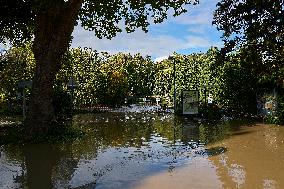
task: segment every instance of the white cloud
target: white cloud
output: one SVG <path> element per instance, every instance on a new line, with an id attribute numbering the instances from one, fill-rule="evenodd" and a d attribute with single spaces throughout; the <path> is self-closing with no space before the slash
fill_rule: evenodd
<path id="1" fill-rule="evenodd" d="M 208 11 L 202 11 L 196 15 L 184 14 L 180 16 L 175 19 L 177 23 L 188 25 L 211 25 L 212 21 L 212 13 Z"/>
<path id="2" fill-rule="evenodd" d="M 208 27 L 206 26 L 192 26 L 188 28 L 187 31 L 194 34 L 202 35 L 206 34 L 206 33 L 208 29 Z"/>
<path id="3" fill-rule="evenodd" d="M 0 50 L 5 50 L 9 48 L 9 46 L 5 45 L 2 43 L 0 43 Z"/>
<path id="4" fill-rule="evenodd" d="M 145 55 L 149 55 L 155 58 L 160 57 L 168 56 L 174 52 L 178 52 L 179 50 L 199 48 L 208 48 L 212 46 L 220 46 L 220 43 L 216 42 L 209 38 L 204 35 L 189 35 L 184 38 L 186 39 L 179 38 L 179 36 L 167 35 L 163 35 L 155 36 L 149 33 L 144 33 L 143 31 L 139 30 L 132 33 L 121 33 L 119 34 L 111 40 L 105 39 L 100 39 L 96 38 L 95 34 L 89 31 L 77 27 L 74 32 L 74 37 L 72 47 L 79 47 L 77 46 L 86 47 L 84 46 L 90 47 L 99 51 L 99 52 L 104 51 L 113 54 L 120 52 L 129 53 L 133 54 L 140 53 L 145 56 Z"/>
<path id="5" fill-rule="evenodd" d="M 159 57 L 154 60 L 154 62 L 160 62 L 168 58 L 168 56 L 161 56 L 163 57 Z"/>
<path id="6" fill-rule="evenodd" d="M 99 51 L 106 51 L 110 53 L 124 52 L 133 54 L 140 53 L 143 55 L 149 55 L 155 57 L 166 56 L 172 53 L 177 50 L 182 49 L 186 47 L 186 41 L 170 35 L 163 35 L 155 36 L 149 33 L 145 33 L 140 30 L 138 30 L 132 33 L 120 33 L 115 37 L 111 40 L 105 39 L 100 39 L 96 38 L 94 33 L 87 31 L 85 31 L 81 28 L 77 27 L 74 32 L 74 37 L 72 47 L 84 46 L 91 47 Z"/>
<path id="7" fill-rule="evenodd" d="M 208 48 L 212 46 L 215 46 L 214 42 L 210 41 L 210 39 L 204 37 L 194 36 L 187 36 L 187 43 L 188 41 L 187 46 L 189 48 L 197 48 L 197 47 L 201 48 L 205 48 L 209 47 Z"/>
<path id="8" fill-rule="evenodd" d="M 180 24 L 189 25 L 207 25 L 211 26 L 212 25 L 213 17 L 213 11 L 215 10 L 216 6 L 215 6 L 219 0 L 200 0 L 200 2 L 198 5 L 192 6 L 188 6 L 187 8 L 188 12 L 177 17 L 174 17 L 170 19 L 171 22 L 180 23 Z"/>
<path id="9" fill-rule="evenodd" d="M 151 29 L 149 33 L 145 33 L 140 30 L 138 30 L 132 33 L 128 33 L 124 32 L 119 34 L 111 40 L 105 39 L 98 39 L 93 32 L 87 31 L 80 27 L 76 27 L 73 33 L 74 38 L 72 43 L 72 47 L 90 47 L 99 51 L 105 51 L 112 54 L 120 52 L 135 54 L 140 53 L 143 55 L 149 55 L 157 59 L 160 57 L 166 57 L 175 52 L 204 48 L 209 48 L 212 46 L 221 46 L 221 42 L 218 42 L 218 36 L 209 31 L 212 31 L 212 13 L 218 0 L 201 0 L 199 5 L 195 6 L 188 6 L 189 12 L 176 17 L 170 16 L 164 23 L 156 25 L 150 25 Z M 184 30 L 182 34 L 178 34 L 170 32 L 169 28 L 176 27 L 176 31 L 180 30 L 181 25 Z"/>

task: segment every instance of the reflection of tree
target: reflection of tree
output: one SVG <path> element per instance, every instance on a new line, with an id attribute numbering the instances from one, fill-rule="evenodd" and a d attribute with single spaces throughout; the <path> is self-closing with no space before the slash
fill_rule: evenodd
<path id="1" fill-rule="evenodd" d="M 42 188 L 42 187 L 47 188 L 51 188 L 53 187 L 52 178 L 52 171 L 55 165 L 59 162 L 60 158 L 60 154 L 58 150 L 50 145 L 38 145 L 35 144 L 31 145 L 25 145 L 24 149 L 24 153 L 26 165 L 27 173 L 27 184 L 31 189 Z"/>
<path id="2" fill-rule="evenodd" d="M 222 140 L 228 137 L 232 129 L 237 129 L 237 127 L 231 125 L 233 124 L 229 122 L 225 122 L 223 123 L 208 123 L 200 124 L 199 127 L 199 140 L 207 144 L 217 142 Z"/>
<path id="3" fill-rule="evenodd" d="M 154 122 L 153 115 L 149 114 L 133 114 L 127 113 L 129 114 L 119 113 L 114 113 L 110 114 L 101 114 L 93 115 L 93 117 L 80 117 L 80 119 L 76 118 L 78 126 L 86 130 L 87 134 L 89 135 L 88 140 L 94 139 L 102 147 L 113 146 L 111 147 L 128 146 L 134 146 L 138 147 L 141 146 L 143 140 L 141 139 L 143 138 L 147 141 L 149 140 L 154 130 L 153 123 Z M 79 120 L 84 120 L 82 122 Z"/>
<path id="4" fill-rule="evenodd" d="M 4 153 L 7 157 L 8 161 L 15 160 L 16 162 L 20 162 L 21 172 L 17 173 L 17 175 L 14 179 L 14 183 L 16 183 L 21 188 L 28 188 L 32 189 L 45 188 L 56 188 L 60 186 L 62 188 L 68 188 L 68 185 L 74 172 L 79 160 L 77 157 L 80 152 L 80 146 L 71 144 L 56 145 L 50 144 L 25 144 L 21 149 L 20 146 L 6 146 Z M 97 150 L 92 149 L 94 154 Z M 17 167 L 17 164 L 13 165 Z"/>
<path id="5" fill-rule="evenodd" d="M 112 113 L 110 114 L 99 114 L 91 116 L 80 116 L 75 118 L 78 122 L 78 126 L 86 130 L 91 137 L 87 140 L 96 140 L 96 142 L 103 146 L 110 146 L 114 147 L 123 146 L 133 146 L 140 147 L 143 141 L 140 138 L 145 138 L 145 141 L 149 141 L 152 133 L 157 133 L 169 141 L 174 141 L 179 140 L 185 143 L 192 141 L 200 141 L 206 143 L 213 143 L 222 140 L 227 137 L 232 129 L 238 129 L 238 126 L 232 126 L 232 123 L 207 123 L 199 124 L 184 117 L 174 117 L 168 114 L 157 114 L 145 113 L 141 114 L 127 113 Z"/>
<path id="6" fill-rule="evenodd" d="M 27 184 L 28 188 L 34 189 L 43 188 L 54 188 L 55 184 L 63 185 L 63 187 L 67 187 L 75 168 L 77 166 L 78 160 L 71 158 L 65 158 L 71 155 L 71 148 L 67 147 L 62 150 L 59 146 L 48 144 L 32 144 L 30 145 L 25 145 L 24 148 L 23 153 L 25 157 L 26 168 L 27 172 Z"/>
<path id="7" fill-rule="evenodd" d="M 70 183 L 73 179 L 75 169 L 80 175 L 80 170 L 76 168 L 82 165 L 77 163 L 81 160 L 87 160 L 94 169 L 85 171 L 91 174 L 94 178 L 90 180 L 90 184 L 80 183 L 83 185 L 78 188 L 91 187 L 96 187 L 93 181 L 106 175 L 110 172 L 133 165 L 137 162 L 161 162 L 166 164 L 169 171 L 174 171 L 177 166 L 181 165 L 179 161 L 184 161 L 187 157 L 192 155 L 192 150 L 200 146 L 199 139 L 203 142 L 210 143 L 222 140 L 227 136 L 231 126 L 228 124 L 205 124 L 199 125 L 184 117 L 174 117 L 170 114 L 162 114 L 143 113 L 139 114 L 129 113 L 101 113 L 103 114 L 81 115 L 75 117 L 76 125 L 86 131 L 86 136 L 80 139 L 69 143 L 61 144 L 36 144 L 24 145 L 24 149 L 18 148 L 16 149 L 5 147 L 9 159 L 17 158 L 19 162 L 23 162 L 23 171 L 22 178 L 18 177 L 16 182 L 22 182 L 22 186 L 26 186 L 29 188 L 68 188 Z M 200 155 L 206 154 L 210 156 L 219 154 L 224 152 L 225 148 L 210 148 L 204 151 L 201 150 Z M 113 161 L 105 161 L 104 156 L 104 150 L 113 156 Z"/>
<path id="8" fill-rule="evenodd" d="M 173 142 L 177 140 L 181 140 L 183 138 L 182 135 L 182 124 L 181 120 L 176 117 L 177 118 L 172 118 L 165 121 L 158 120 L 154 122 L 154 125 L 155 131 L 168 140 Z"/>

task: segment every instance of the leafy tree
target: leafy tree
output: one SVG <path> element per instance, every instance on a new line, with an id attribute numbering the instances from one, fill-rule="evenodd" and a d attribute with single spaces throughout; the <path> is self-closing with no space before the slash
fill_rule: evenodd
<path id="1" fill-rule="evenodd" d="M 267 0 L 259 0 L 255 1 L 247 0 L 242 1 L 228 0 L 222 0 L 217 5 L 217 9 L 214 14 L 214 23 L 218 29 L 223 31 L 223 37 L 228 51 L 239 50 L 246 62 L 251 65 L 252 70 L 258 77 L 260 82 L 271 82 L 277 85 L 283 82 L 284 74 L 283 75 L 284 49 L 284 4 L 284 0 L 277 0 L 273 1 Z"/>
<path id="2" fill-rule="evenodd" d="M 106 53 L 99 54 L 98 52 L 88 48 L 76 48 L 70 50 L 65 57 L 62 64 L 62 68 L 57 75 L 56 83 L 57 89 L 62 89 L 67 92 L 71 90 L 67 88 L 67 84 L 70 78 L 74 77 L 78 86 L 74 92 L 74 103 L 77 108 L 91 107 L 98 104 L 110 105 L 112 106 L 124 104 L 126 96 L 141 96 L 152 95 L 153 80 L 155 71 L 154 64 L 149 57 L 144 57 L 139 54 L 134 55 L 119 53 L 114 55 L 110 55 Z"/>
<path id="3" fill-rule="evenodd" d="M 18 88 L 18 83 L 21 81 L 27 81 L 32 79 L 33 73 L 35 69 L 35 63 L 33 54 L 31 50 L 31 45 L 32 44 L 28 43 L 24 45 L 17 48 L 15 47 L 11 48 L 7 51 L 3 52 L 2 56 L 0 58 L 0 79 L 1 83 L 0 92 L 0 96 L 2 96 L 2 105 L 5 106 L 4 103 L 5 102 L 9 104 L 11 111 L 11 105 L 17 103 L 17 99 L 21 96 L 19 96 L 20 92 Z"/>
<path id="4" fill-rule="evenodd" d="M 154 94 L 156 95 L 165 96 L 165 97 L 170 95 L 170 91 L 172 87 L 173 81 L 173 64 L 170 60 L 166 59 L 161 62 L 157 62 L 156 64 L 156 68 L 155 81 Z"/>
<path id="5" fill-rule="evenodd" d="M 278 89 L 279 94 L 283 93 L 284 67 L 284 7 L 284 0 L 278 0 L 273 1 L 265 0 L 252 1 L 248 0 L 240 1 L 226 0 L 222 0 L 217 5 L 217 9 L 214 14 L 214 22 L 218 29 L 223 31 L 223 38 L 225 42 L 225 51 L 230 52 L 235 51 L 233 57 L 230 53 L 225 61 L 223 79 L 226 86 L 222 92 L 223 97 L 228 100 L 229 106 L 233 106 L 238 110 L 245 110 L 252 113 L 255 108 L 255 93 L 257 88 L 261 88 Z M 282 112 L 281 106 L 279 106 L 278 114 Z"/>
<path id="6" fill-rule="evenodd" d="M 71 77 L 75 79 L 77 87 L 74 91 L 74 102 L 76 106 L 93 106 L 96 96 L 96 90 L 97 84 L 93 81 L 96 81 L 100 74 L 100 66 L 102 62 L 101 58 L 98 52 L 93 50 L 89 48 L 76 48 L 69 50 L 68 55 L 64 60 L 62 68 L 57 76 L 61 78 L 61 81 L 57 81 L 59 85 L 65 85 L 62 87 L 66 87 Z M 68 90 L 71 91 L 71 89 Z"/>
<path id="7" fill-rule="evenodd" d="M 140 97 L 143 96 L 148 96 L 152 95 L 153 87 L 153 83 L 155 72 L 155 66 L 152 60 L 148 56 L 144 58 L 144 57 L 139 54 L 137 54 L 132 57 L 132 56 L 129 57 L 127 62 L 124 66 L 127 78 L 129 95 Z"/>
<path id="8" fill-rule="evenodd" d="M 220 102 L 226 107 L 239 113 L 241 112 L 246 113 L 256 113 L 256 93 L 258 85 L 257 84 L 257 77 L 253 73 L 250 66 L 248 66 L 246 61 L 241 58 L 240 54 L 231 54 L 226 60 L 221 68 L 219 68 L 223 70 L 219 78 L 223 81 L 219 84 L 221 89 L 219 94 Z"/>
<path id="9" fill-rule="evenodd" d="M 105 92 L 103 92 L 104 96 L 105 97 L 101 98 L 103 103 L 105 104 L 114 105 L 121 104 L 124 100 L 124 98 L 127 94 L 127 88 L 128 90 L 126 74 L 123 67 L 126 62 L 124 58 L 126 56 L 120 53 L 113 56 L 110 56 L 101 66 L 101 70 L 105 78 L 106 83 L 105 88 Z"/>
<path id="10" fill-rule="evenodd" d="M 176 54 L 174 58 L 171 60 L 168 59 L 157 63 L 155 78 L 155 86 L 153 91 L 155 95 L 159 95 L 165 97 L 169 97 L 173 98 L 174 90 L 174 76 L 176 79 L 176 89 L 177 99 L 181 100 L 181 95 L 183 90 L 199 90 L 199 100 L 205 102 L 209 91 L 215 96 L 214 100 L 217 100 L 219 90 L 220 82 L 220 71 L 217 70 L 222 68 L 220 67 L 215 67 L 219 51 L 215 48 L 210 48 L 207 53 L 195 53 L 188 55 L 182 55 Z M 174 73 L 174 63 L 176 68 Z"/>
<path id="11" fill-rule="evenodd" d="M 164 0 L 157 1 L 153 0 L 147 1 L 138 1 L 128 0 L 124 1 L 120 0 L 110 1 L 78 0 L 5 0 L 1 2 L 0 31 L 0 41 L 3 42 L 6 38 L 12 42 L 22 41 L 26 39 L 33 39 L 33 49 L 36 65 L 36 69 L 33 81 L 31 100 L 29 106 L 29 110 L 26 122 L 27 128 L 27 135 L 29 136 L 34 133 L 44 133 L 48 130 L 52 120 L 54 119 L 54 110 L 52 104 L 53 85 L 57 74 L 61 67 L 61 61 L 69 45 L 71 38 L 71 34 L 76 24 L 80 23 L 84 28 L 94 31 L 97 37 L 101 38 L 104 37 L 110 38 L 116 35 L 116 33 L 122 31 L 120 22 L 124 21 L 126 31 L 131 32 L 138 28 L 146 31 L 151 17 L 155 24 L 162 22 L 167 16 L 167 12 L 171 7 L 174 11 L 174 17 L 186 11 L 182 6 L 191 3 L 196 4 L 198 0 L 182 0 L 178 1 L 172 0 Z"/>

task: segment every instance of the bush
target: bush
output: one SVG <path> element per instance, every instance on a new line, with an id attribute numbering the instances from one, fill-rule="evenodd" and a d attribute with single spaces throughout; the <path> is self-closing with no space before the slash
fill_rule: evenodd
<path id="1" fill-rule="evenodd" d="M 219 107 L 217 105 L 213 104 L 208 104 L 204 103 L 200 106 L 199 107 L 199 113 L 205 118 L 211 120 L 218 120 L 220 119 L 222 115 L 221 116 L 221 111 Z"/>
<path id="2" fill-rule="evenodd" d="M 284 98 L 283 96 L 279 96 L 277 99 L 278 106 L 277 109 L 276 114 L 272 115 L 269 115 L 265 117 L 265 122 L 268 123 L 275 124 L 284 125 Z"/>
<path id="3" fill-rule="evenodd" d="M 68 118 L 71 118 L 72 114 L 73 103 L 72 102 L 72 98 L 69 92 L 65 90 L 61 87 L 55 87 L 53 102 L 54 106 L 55 115 L 57 118 L 57 120 L 62 121 Z"/>

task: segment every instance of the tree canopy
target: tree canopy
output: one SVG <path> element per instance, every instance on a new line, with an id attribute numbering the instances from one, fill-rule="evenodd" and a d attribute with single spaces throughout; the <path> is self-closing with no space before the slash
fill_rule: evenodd
<path id="1" fill-rule="evenodd" d="M 136 1 L 132 0 L 97 1 L 93 0 L 13 0 L 1 0 L 0 15 L 0 42 L 5 42 L 5 40 L 16 42 L 32 38 L 38 23 L 36 21 L 41 13 L 45 12 L 55 16 L 52 21 L 53 22 L 59 21 L 60 18 L 56 17 L 60 10 L 79 4 L 80 8 L 76 20 L 78 21 L 73 24 L 81 24 L 85 29 L 94 31 L 98 38 L 106 37 L 107 38 L 113 38 L 118 32 L 122 32 L 124 27 L 127 32 L 133 32 L 136 28 L 140 28 L 147 33 L 147 26 L 149 26 L 150 22 L 159 23 L 166 19 L 168 14 L 167 11 L 172 8 L 174 17 L 186 12 L 184 5 L 189 4 L 197 4 L 198 0 L 147 0 Z"/>
<path id="2" fill-rule="evenodd" d="M 122 32 L 124 27 L 127 32 L 133 32 L 138 27 L 147 32 L 147 26 L 151 23 L 159 23 L 163 21 L 171 11 L 174 16 L 180 15 L 182 13 L 186 12 L 184 5 L 198 3 L 198 0 L 140 0 L 138 1 L 132 0 L 97 1 L 95 0 L 1 0 L 0 19 L 0 42 L 9 41 L 16 44 L 31 39 L 33 42 L 33 51 L 35 62 L 35 73 L 33 79 L 31 98 L 29 105 L 29 110 L 26 121 L 27 128 L 27 136 L 37 133 L 46 133 L 54 121 L 55 117 L 53 103 L 53 90 L 57 74 L 62 66 L 62 60 L 70 44 L 71 38 L 75 25 L 81 24 L 85 29 L 93 31 L 98 38 L 106 37 L 107 38 L 113 38 L 118 32 Z"/>
<path id="3" fill-rule="evenodd" d="M 260 0 L 256 1 L 246 0 L 242 1 L 230 0 L 222 0 L 217 5 L 217 9 L 214 14 L 214 23 L 218 29 L 223 31 L 223 38 L 226 45 L 227 51 L 238 50 L 240 51 L 247 62 L 251 64 L 255 72 L 261 76 L 265 80 L 273 80 L 280 83 L 283 79 L 284 36 L 284 0 L 278 0 L 273 1 L 267 0 Z"/>

